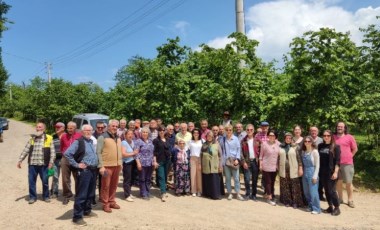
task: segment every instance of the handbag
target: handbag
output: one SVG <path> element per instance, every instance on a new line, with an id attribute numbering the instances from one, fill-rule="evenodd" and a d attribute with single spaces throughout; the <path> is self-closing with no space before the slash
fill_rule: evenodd
<path id="1" fill-rule="evenodd" d="M 232 168 L 230 169 L 235 169 L 235 170 L 239 169 L 240 165 L 239 164 L 235 165 L 234 163 L 236 159 L 232 157 L 227 157 L 229 158 L 226 158 L 226 163 L 225 163 L 227 167 Z M 223 152 L 224 150 L 224 155 L 226 156 L 226 152 L 225 151 L 226 151 L 225 140 L 227 138 L 223 137 L 223 141 L 224 147 Z"/>
<path id="2" fill-rule="evenodd" d="M 235 165 L 235 159 L 232 157 L 228 157 L 226 160 L 226 166 L 227 166 L 232 169 L 239 169 L 240 165 L 239 164 Z"/>

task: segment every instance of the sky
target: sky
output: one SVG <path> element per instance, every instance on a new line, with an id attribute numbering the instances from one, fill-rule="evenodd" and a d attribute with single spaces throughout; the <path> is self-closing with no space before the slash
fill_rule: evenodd
<path id="1" fill-rule="evenodd" d="M 180 38 L 180 45 L 190 47 L 194 50 L 199 50 L 199 45 L 204 44 L 217 48 L 222 48 L 230 41 L 227 37 L 236 30 L 235 0 L 141 0 L 137 1 L 117 0 L 69 0 L 63 1 L 41 0 L 3 0 L 12 7 L 5 16 L 14 23 L 8 25 L 9 29 L 2 34 L 1 42 L 3 62 L 10 76 L 8 81 L 16 84 L 29 83 L 31 79 L 37 76 L 47 79 L 46 63 L 50 63 L 52 77 L 64 79 L 76 83 L 92 81 L 107 90 L 115 86 L 114 76 L 120 68 L 128 64 L 128 60 L 135 56 L 155 58 L 157 54 L 156 48 L 166 43 L 167 39 Z M 380 24 L 376 17 L 380 15 L 380 0 L 244 0 L 245 30 L 248 37 L 260 41 L 256 54 L 266 61 L 276 60 L 281 63 L 283 55 L 289 52 L 289 45 L 292 39 L 310 30 L 317 30 L 322 27 L 331 27 L 340 32 L 350 31 L 351 39 L 361 45 L 362 35 L 359 31 L 359 27 L 366 27 L 370 24 Z"/>

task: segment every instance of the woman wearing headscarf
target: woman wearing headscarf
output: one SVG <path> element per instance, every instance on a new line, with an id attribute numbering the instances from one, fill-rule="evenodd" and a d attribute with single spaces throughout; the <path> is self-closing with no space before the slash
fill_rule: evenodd
<path id="1" fill-rule="evenodd" d="M 297 151 L 298 145 L 292 141 L 292 133 L 286 133 L 285 136 L 284 143 L 280 145 L 279 164 L 280 188 L 280 202 L 284 204 L 286 207 L 293 206 L 293 208 L 301 207 L 304 205 L 302 195 L 302 191 L 299 177 L 303 176 L 302 162 L 301 158 Z"/>
<path id="2" fill-rule="evenodd" d="M 220 185 L 221 179 L 219 175 L 222 171 L 222 151 L 218 141 L 214 140 L 214 136 L 212 132 L 208 132 L 206 136 L 206 141 L 202 144 L 201 155 L 202 183 L 202 192 L 203 196 L 213 199 L 221 199 L 222 195 L 222 189 Z"/>

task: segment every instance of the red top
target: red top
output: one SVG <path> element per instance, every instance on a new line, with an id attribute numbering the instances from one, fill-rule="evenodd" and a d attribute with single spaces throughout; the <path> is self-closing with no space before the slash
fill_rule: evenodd
<path id="1" fill-rule="evenodd" d="M 65 152 L 73 142 L 82 136 L 82 134 L 78 132 L 75 133 L 71 135 L 67 133 L 65 133 L 61 136 L 60 143 L 60 149 L 63 155 L 65 154 Z"/>

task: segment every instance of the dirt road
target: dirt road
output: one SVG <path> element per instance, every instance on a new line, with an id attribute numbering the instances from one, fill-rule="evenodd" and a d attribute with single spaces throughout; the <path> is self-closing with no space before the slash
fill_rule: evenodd
<path id="1" fill-rule="evenodd" d="M 325 214 L 313 215 L 300 209 L 296 210 L 279 205 L 274 207 L 264 202 L 261 198 L 261 189 L 259 193 L 259 201 L 239 201 L 235 199 L 231 201 L 225 199 L 217 201 L 201 198 L 188 196 L 184 197 L 176 197 L 171 194 L 166 203 L 162 203 L 157 196 L 149 201 L 137 199 L 132 203 L 122 200 L 122 189 L 119 185 L 117 196 L 117 202 L 121 205 L 121 210 L 115 210 L 110 214 L 103 212 L 99 204 L 94 208 L 94 212 L 98 214 L 98 218 L 86 219 L 89 229 L 219 229 L 336 229 L 380 229 L 380 194 L 370 193 L 354 193 L 356 208 L 352 209 L 346 205 L 341 206 L 342 214 L 337 217 Z M 0 175 L 2 176 L 0 194 L 1 199 L 0 220 L 0 229 L 70 229 L 74 228 L 71 221 L 73 204 L 72 200 L 67 206 L 62 205 L 61 199 L 52 199 L 51 204 L 41 201 L 42 186 L 39 180 L 37 184 L 38 201 L 32 205 L 28 205 L 27 161 L 23 162 L 21 170 L 15 167 L 21 152 L 34 128 L 23 123 L 12 120 L 10 124 L 10 129 L 4 132 L 4 142 L 0 144 Z M 133 195 L 138 196 L 138 190 L 134 186 Z M 155 187 L 152 194 L 158 196 L 159 192 Z M 326 202 L 321 202 L 322 209 L 327 207 Z"/>

